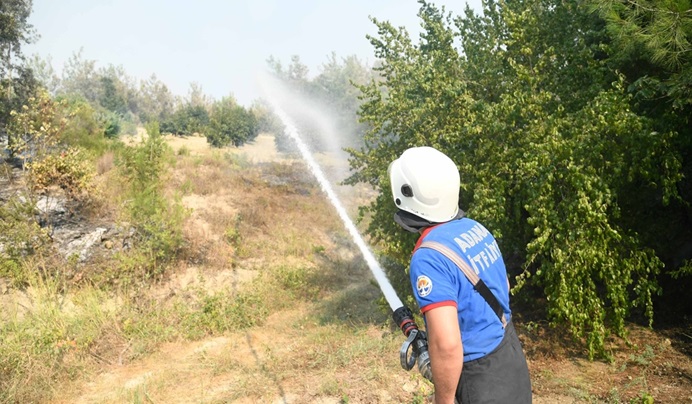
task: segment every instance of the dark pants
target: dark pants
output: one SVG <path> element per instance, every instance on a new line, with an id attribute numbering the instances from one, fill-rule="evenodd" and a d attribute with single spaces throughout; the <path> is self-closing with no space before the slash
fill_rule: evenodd
<path id="1" fill-rule="evenodd" d="M 494 351 L 484 357 L 464 363 L 461 377 L 457 389 L 456 398 L 459 403 L 466 404 L 489 403 L 532 403 L 532 397 L 531 384 L 526 359 L 513 325 L 510 321 L 505 330 L 505 334 L 501 343 Z"/>

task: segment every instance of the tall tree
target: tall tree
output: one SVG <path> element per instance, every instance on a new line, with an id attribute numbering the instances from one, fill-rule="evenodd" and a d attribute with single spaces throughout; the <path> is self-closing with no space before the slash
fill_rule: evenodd
<path id="1" fill-rule="evenodd" d="M 56 95 L 60 84 L 60 79 L 52 65 L 52 59 L 49 55 L 48 59 L 43 59 L 37 55 L 34 55 L 28 59 L 26 65 L 33 73 L 37 81 L 52 95 Z"/>
<path id="2" fill-rule="evenodd" d="M 13 71 L 19 64 L 22 58 L 21 47 L 22 45 L 30 42 L 33 31 L 32 27 L 28 22 L 28 18 L 32 10 L 32 0 L 3 0 L 0 4 L 0 77 L 11 82 Z"/>
<path id="3" fill-rule="evenodd" d="M 406 266 L 411 236 L 402 234 L 391 221 L 392 210 L 386 173 L 387 165 L 407 147 L 425 144 L 439 148 L 458 162 L 461 174 L 461 202 L 468 214 L 483 221 L 496 233 L 508 264 L 519 285 L 529 285 L 541 291 L 550 320 L 567 325 L 575 337 L 585 339 L 591 355 L 604 354 L 607 334 L 625 335 L 624 322 L 634 307 L 653 319 L 652 297 L 659 291 L 657 280 L 663 264 L 659 256 L 646 242 L 639 229 L 620 219 L 624 213 L 641 216 L 647 214 L 628 209 L 633 187 L 643 183 L 655 190 L 646 196 L 661 201 L 674 196 L 681 177 L 680 159 L 675 150 L 676 131 L 657 131 L 652 119 L 633 112 L 625 78 L 612 68 L 604 50 L 609 44 L 603 22 L 578 1 L 528 0 L 505 2 L 485 1 L 482 16 L 467 8 L 464 16 L 454 19 L 443 10 L 421 0 L 420 16 L 423 30 L 418 44 L 412 42 L 406 31 L 377 20 L 378 36 L 370 39 L 382 64 L 377 69 L 382 79 L 361 88 L 365 99 L 360 116 L 372 125 L 361 150 L 352 152 L 353 181 L 368 182 L 382 191 L 369 209 L 373 214 L 369 232 L 384 243 L 385 251 Z"/>
<path id="4" fill-rule="evenodd" d="M 61 81 L 61 85 L 58 91 L 58 95 L 77 95 L 82 97 L 93 105 L 98 105 L 101 84 L 96 66 L 96 60 L 87 60 L 83 58 L 83 48 L 72 54 L 63 67 Z"/>
<path id="5" fill-rule="evenodd" d="M 196 82 L 192 82 L 188 91 L 187 104 L 193 107 L 202 107 L 208 110 L 211 104 L 211 99 L 205 94 L 201 85 Z"/>
<path id="6" fill-rule="evenodd" d="M 332 53 L 327 62 L 323 64 L 320 74 L 312 80 L 313 88 L 313 97 L 331 113 L 337 133 L 332 135 L 337 137 L 334 142 L 340 147 L 356 147 L 361 145 L 362 138 L 367 128 L 364 123 L 359 122 L 357 112 L 360 105 L 358 85 L 365 85 L 372 77 L 372 71 L 355 56 L 346 57 L 341 60 L 337 59 L 336 54 Z"/>
<path id="7" fill-rule="evenodd" d="M 136 114 L 138 111 L 137 98 L 136 94 L 137 90 L 137 81 L 128 75 L 122 66 L 107 65 L 109 66 L 99 69 L 97 76 L 99 80 L 99 104 L 107 110 L 121 115 L 125 115 L 129 112 Z"/>
<path id="8" fill-rule="evenodd" d="M 25 102 L 30 95 L 25 93 L 33 91 L 31 89 L 35 83 L 31 72 L 22 67 L 23 56 L 21 50 L 22 45 L 31 42 L 34 28 L 27 22 L 32 10 L 32 0 L 2 0 L 0 4 L 0 129 L 4 129 L 9 119 L 9 112 Z"/>
<path id="9" fill-rule="evenodd" d="M 169 118 L 173 111 L 175 100 L 173 95 L 166 85 L 155 76 L 153 73 L 148 79 L 141 81 L 137 96 L 138 114 L 141 121 L 146 122 L 155 120 L 161 122 Z"/>
<path id="10" fill-rule="evenodd" d="M 110 76 L 101 76 L 100 78 L 102 93 L 99 102 L 104 108 L 112 112 L 123 114 L 128 111 L 127 101 L 124 95 L 119 90 L 117 84 L 118 84 L 115 78 Z"/>

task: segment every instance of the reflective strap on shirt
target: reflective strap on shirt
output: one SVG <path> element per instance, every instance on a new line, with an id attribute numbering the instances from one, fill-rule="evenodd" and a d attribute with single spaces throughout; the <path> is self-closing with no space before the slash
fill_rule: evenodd
<path id="1" fill-rule="evenodd" d="M 417 248 L 428 248 L 438 251 L 452 261 L 464 274 L 478 292 L 486 301 L 501 321 L 503 328 L 508 324 L 503 310 L 499 302 L 492 292 L 483 281 L 458 254 L 446 246 L 438 242 L 430 241 L 424 241 Z"/>

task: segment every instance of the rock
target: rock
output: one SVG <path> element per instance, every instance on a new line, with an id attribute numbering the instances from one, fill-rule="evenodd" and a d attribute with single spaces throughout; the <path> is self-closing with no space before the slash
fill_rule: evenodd
<path id="1" fill-rule="evenodd" d="M 112 239 L 114 235 L 113 228 L 108 227 L 102 236 L 101 239 L 104 243 L 111 240 Z"/>
<path id="2" fill-rule="evenodd" d="M 65 206 L 66 203 L 66 199 L 48 196 L 40 196 L 36 204 L 36 207 L 40 213 L 45 214 L 64 214 L 67 210 Z"/>
<path id="3" fill-rule="evenodd" d="M 69 242 L 64 248 L 59 251 L 67 258 L 76 254 L 78 257 L 79 262 L 84 262 L 91 254 L 91 250 L 94 245 L 101 242 L 101 238 L 107 229 L 99 227 L 91 232 Z"/>
<path id="4" fill-rule="evenodd" d="M 86 229 L 76 229 L 64 227 L 57 227 L 53 229 L 52 236 L 55 241 L 60 244 L 65 244 L 68 242 L 79 239 L 86 233 Z"/>
<path id="5" fill-rule="evenodd" d="M 113 242 L 110 240 L 106 240 L 104 244 L 104 248 L 109 249 L 109 250 L 113 248 Z"/>

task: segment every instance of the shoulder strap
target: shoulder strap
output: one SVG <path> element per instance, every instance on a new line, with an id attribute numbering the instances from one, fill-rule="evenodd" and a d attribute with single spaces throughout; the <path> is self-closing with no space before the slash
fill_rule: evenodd
<path id="1" fill-rule="evenodd" d="M 414 253 L 420 247 L 424 240 L 427 235 L 435 228 L 445 223 L 441 223 L 436 225 L 425 228 L 421 233 L 421 234 L 417 241 L 413 250 Z"/>
<path id="2" fill-rule="evenodd" d="M 452 261 L 464 274 L 478 292 L 486 301 L 501 321 L 503 328 L 506 327 L 507 323 L 504 312 L 498 300 L 484 282 L 466 262 L 456 253 L 451 249 L 441 243 L 432 241 L 425 241 L 420 244 L 419 248 L 429 248 L 438 251 Z"/>

